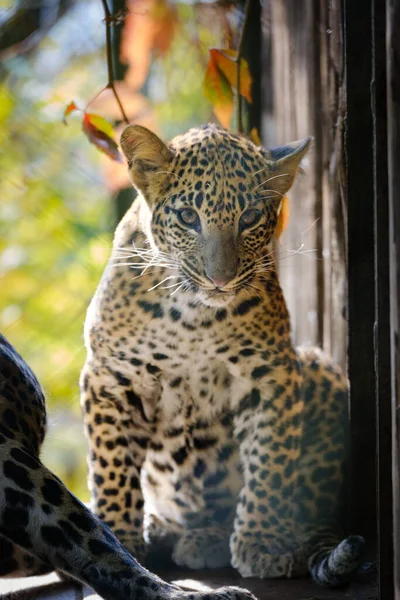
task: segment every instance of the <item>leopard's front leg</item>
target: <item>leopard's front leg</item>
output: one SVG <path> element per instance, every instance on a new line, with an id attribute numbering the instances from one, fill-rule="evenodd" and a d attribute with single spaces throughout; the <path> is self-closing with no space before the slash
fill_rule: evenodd
<path id="1" fill-rule="evenodd" d="M 88 462 L 88 475 L 91 494 L 91 508 L 100 519 L 109 526 L 124 546 L 140 561 L 145 560 L 145 545 L 143 535 L 143 509 L 144 503 L 140 480 L 140 474 L 151 432 L 151 425 L 141 398 L 133 391 L 131 381 L 116 370 L 110 369 L 87 363 L 81 375 L 81 403 L 83 410 L 85 429 L 89 445 Z"/>
<path id="2" fill-rule="evenodd" d="M 246 395 L 236 399 L 235 433 L 240 445 L 240 452 L 244 476 L 244 485 L 240 495 L 231 542 L 232 564 L 245 577 L 288 577 L 307 573 L 306 554 L 296 541 L 293 507 L 302 430 L 303 401 L 301 393 L 302 377 L 294 350 L 285 355 L 274 359 L 271 366 L 267 363 L 253 364 L 246 378 L 251 382 L 251 389 Z"/>

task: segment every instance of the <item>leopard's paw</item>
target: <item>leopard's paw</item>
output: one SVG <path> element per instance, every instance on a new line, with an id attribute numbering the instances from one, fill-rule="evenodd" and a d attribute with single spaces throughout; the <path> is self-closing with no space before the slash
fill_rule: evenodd
<path id="1" fill-rule="evenodd" d="M 178 539 L 184 530 L 181 525 L 174 522 L 161 520 L 157 515 L 151 514 L 146 514 L 144 520 L 144 538 L 147 545 L 153 547 L 169 547 L 172 549 L 173 545 Z"/>
<path id="2" fill-rule="evenodd" d="M 264 542 L 252 537 L 239 539 L 233 535 L 231 542 L 232 566 L 238 570 L 242 577 L 273 578 L 289 578 L 303 576 L 307 575 L 308 571 L 307 562 L 307 554 L 306 550 L 299 547 L 295 547 L 278 542 Z"/>
<path id="3" fill-rule="evenodd" d="M 216 600 L 257 600 L 255 596 L 248 590 L 244 588 L 233 586 L 227 586 L 212 591 L 206 594 L 202 594 L 203 598 L 198 599 L 201 600 L 210 600 L 210 597 Z"/>
<path id="4" fill-rule="evenodd" d="M 251 592 L 246 589 L 232 586 L 228 586 L 203 592 L 174 592 L 173 595 L 174 600 L 257 600 L 255 596 Z"/>
<path id="5" fill-rule="evenodd" d="M 230 566 L 229 532 L 225 529 L 214 527 L 189 530 L 182 535 L 174 546 L 172 557 L 174 562 L 179 566 L 188 567 L 192 569 L 215 568 L 220 568 Z"/>

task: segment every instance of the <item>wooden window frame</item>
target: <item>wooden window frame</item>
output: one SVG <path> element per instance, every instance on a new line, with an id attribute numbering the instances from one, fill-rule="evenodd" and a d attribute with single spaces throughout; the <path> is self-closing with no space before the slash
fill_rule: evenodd
<path id="1" fill-rule="evenodd" d="M 400 0 L 264 0 L 262 12 L 263 47 L 261 56 L 263 127 L 263 141 L 268 146 L 311 133 L 315 140 L 307 182 L 293 188 L 289 228 L 319 217 L 319 222 L 311 237 L 321 262 L 310 269 L 303 296 L 301 286 L 305 270 L 297 265 L 280 275 L 292 316 L 295 342 L 319 343 L 349 370 L 350 389 L 349 405 L 351 454 L 349 486 L 349 531 L 366 535 L 378 560 L 379 600 L 400 600 L 400 486 L 399 482 L 400 448 L 400 352 L 399 347 L 400 283 Z M 314 324 L 306 320 L 313 310 L 316 316 Z M 254 67 L 257 57 L 250 54 Z"/>

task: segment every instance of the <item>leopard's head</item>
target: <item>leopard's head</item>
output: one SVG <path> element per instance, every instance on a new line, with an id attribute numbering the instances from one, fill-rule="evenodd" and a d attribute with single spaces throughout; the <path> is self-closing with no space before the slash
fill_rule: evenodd
<path id="1" fill-rule="evenodd" d="M 240 290 L 262 276 L 263 266 L 271 255 L 271 245 L 282 204 L 282 199 L 293 183 L 301 161 L 310 146 L 311 138 L 268 150 L 258 147 L 245 137 L 232 134 L 214 125 L 206 125 L 174 138 L 167 146 L 153 133 L 140 126 L 127 126 L 121 137 L 121 146 L 127 158 L 131 180 L 146 201 L 148 208 L 148 217 L 145 229 L 153 248 L 172 258 L 192 289 L 203 303 L 210 306 L 221 306 L 230 302 Z"/>

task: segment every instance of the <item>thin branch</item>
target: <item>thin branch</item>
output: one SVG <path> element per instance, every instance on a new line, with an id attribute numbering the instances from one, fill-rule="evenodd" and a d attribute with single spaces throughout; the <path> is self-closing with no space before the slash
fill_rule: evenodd
<path id="1" fill-rule="evenodd" d="M 105 16 L 106 32 L 106 47 L 107 57 L 108 79 L 108 83 L 106 88 L 111 89 L 116 100 L 119 106 L 123 119 L 126 124 L 129 124 L 129 120 L 125 112 L 122 104 L 115 87 L 115 81 L 114 76 L 112 54 L 111 31 L 111 27 L 113 23 L 113 17 L 109 9 L 107 4 L 107 0 L 102 0 L 104 11 Z"/>
<path id="2" fill-rule="evenodd" d="M 241 81 L 241 61 L 243 52 L 245 36 L 245 31 L 248 18 L 251 0 L 246 0 L 242 27 L 239 40 L 236 59 L 236 70 L 237 92 L 237 124 L 238 132 L 242 134 L 243 132 L 242 105 L 242 96 L 240 91 Z"/>

